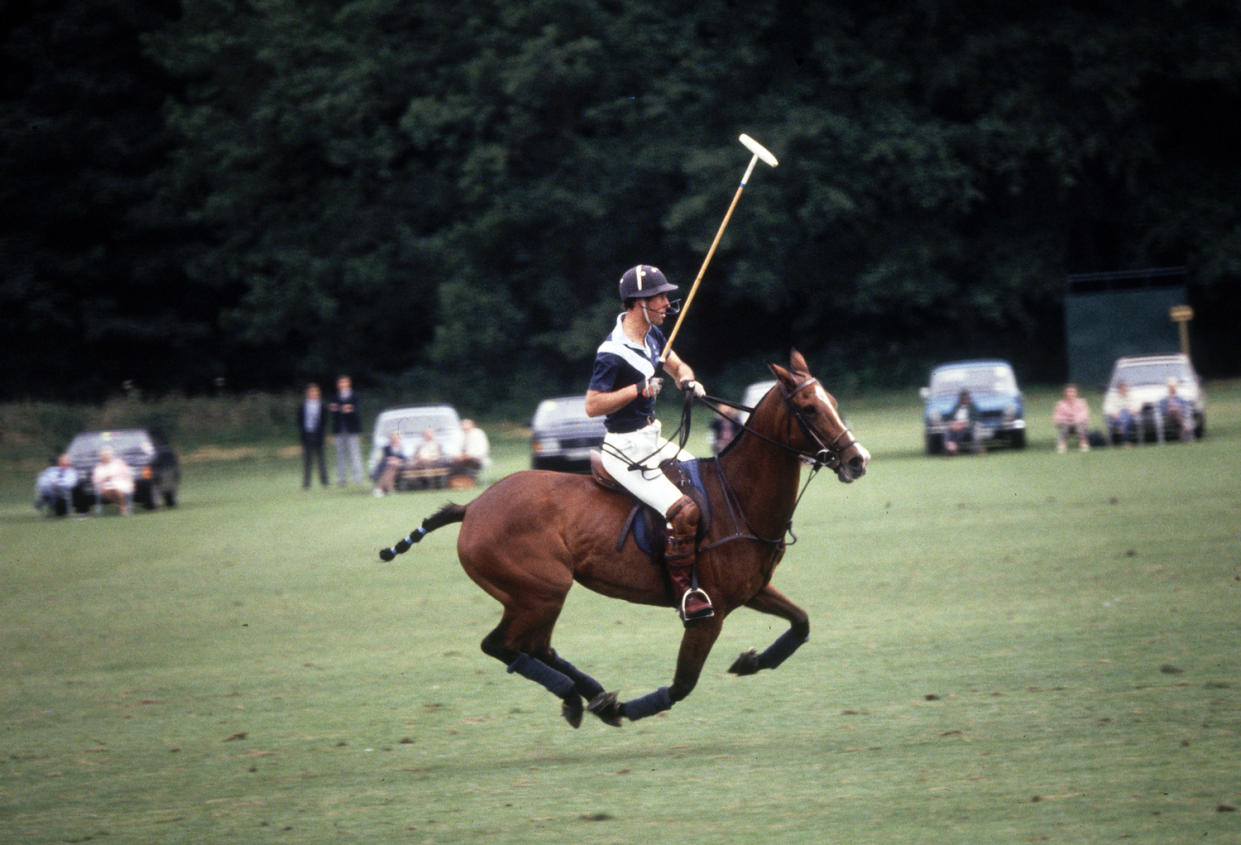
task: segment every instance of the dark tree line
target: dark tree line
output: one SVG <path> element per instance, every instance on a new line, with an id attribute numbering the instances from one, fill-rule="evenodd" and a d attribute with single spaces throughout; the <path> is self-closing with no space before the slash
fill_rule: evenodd
<path id="1" fill-rule="evenodd" d="M 410 0 L 14 0 L 3 11 L 1 313 L 8 395 L 100 395 L 132 377 L 148 390 L 204 391 L 218 375 L 238 387 L 276 387 L 341 370 L 430 392 L 466 378 L 489 394 L 581 387 L 592 352 L 615 311 L 615 279 L 632 263 L 651 262 L 689 286 L 749 159 L 736 135 L 754 134 L 782 159 L 779 169 L 756 173 L 714 259 L 679 345 L 707 373 L 800 347 L 830 376 L 909 383 L 937 356 L 1006 354 L 1033 378 L 1058 379 L 1064 371 L 1063 298 L 1066 274 L 1183 264 L 1200 317 L 1194 327 L 1200 366 L 1209 373 L 1235 372 L 1241 233 L 1236 199 L 1241 193 L 1241 7 L 1222 0 L 992 4 L 930 0 L 897 4 L 632 0 L 534 0 L 456 4 Z"/>

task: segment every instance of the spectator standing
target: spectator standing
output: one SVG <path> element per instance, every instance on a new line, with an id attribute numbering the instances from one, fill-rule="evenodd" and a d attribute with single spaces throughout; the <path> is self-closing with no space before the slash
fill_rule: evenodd
<path id="1" fill-rule="evenodd" d="M 129 515 L 131 511 L 131 504 L 134 488 L 132 471 L 125 461 L 117 457 L 112 449 L 106 447 L 100 451 L 99 462 L 92 472 L 92 481 L 99 504 L 113 503 L 117 504 L 122 515 Z"/>
<path id="2" fill-rule="evenodd" d="M 36 508 L 41 510 L 46 506 L 49 515 L 64 516 L 69 512 L 72 492 L 78 481 L 78 475 L 72 464 L 68 454 L 60 454 L 54 464 L 41 472 L 36 482 Z"/>
<path id="3" fill-rule="evenodd" d="M 329 404 L 329 409 L 332 415 L 338 471 L 338 484 L 345 487 L 350 477 L 354 483 L 362 483 L 363 471 L 360 447 L 361 421 L 357 396 L 353 391 L 351 379 L 348 375 L 340 375 L 337 380 L 337 392 Z"/>
<path id="4" fill-rule="evenodd" d="M 297 419 L 300 439 L 303 452 L 303 488 L 308 490 L 311 485 L 312 463 L 317 459 L 319 476 L 322 486 L 328 486 L 328 479 L 324 455 L 324 443 L 327 419 L 319 385 L 313 382 L 307 385 L 303 402 L 298 406 Z"/>
<path id="5" fill-rule="evenodd" d="M 1089 409 L 1085 400 L 1079 396 L 1077 386 L 1069 383 L 1064 389 L 1062 399 L 1057 402 L 1053 410 L 1053 422 L 1057 430 L 1057 453 L 1067 452 L 1067 440 L 1070 435 L 1074 435 L 1078 438 L 1080 451 L 1085 452 L 1090 450 L 1088 435 Z"/>

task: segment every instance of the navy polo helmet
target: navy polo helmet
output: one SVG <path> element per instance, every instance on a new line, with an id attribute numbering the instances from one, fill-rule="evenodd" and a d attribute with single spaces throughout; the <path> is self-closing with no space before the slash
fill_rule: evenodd
<path id="1" fill-rule="evenodd" d="M 619 295 L 622 302 L 636 298 L 649 298 L 664 293 L 668 293 L 678 290 L 678 286 L 668 282 L 662 271 L 652 265 L 638 265 L 626 271 L 621 278 L 619 284 Z"/>

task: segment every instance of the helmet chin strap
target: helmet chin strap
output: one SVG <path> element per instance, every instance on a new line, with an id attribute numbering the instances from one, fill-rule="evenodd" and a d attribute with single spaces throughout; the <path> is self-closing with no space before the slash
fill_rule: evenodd
<path id="1" fill-rule="evenodd" d="M 654 325 L 650 318 L 650 312 L 648 309 L 648 300 L 642 299 L 639 303 L 643 313 L 644 318 L 648 327 Z M 670 314 L 675 314 L 679 312 L 678 304 L 671 301 L 668 304 L 660 313 L 664 318 Z"/>

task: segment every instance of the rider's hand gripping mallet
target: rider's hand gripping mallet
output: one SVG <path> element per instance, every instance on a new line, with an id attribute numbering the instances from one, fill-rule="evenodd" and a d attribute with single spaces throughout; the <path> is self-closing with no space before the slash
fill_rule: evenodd
<path id="1" fill-rule="evenodd" d="M 691 304 L 708 265 L 719 243 L 742 193 L 756 164 L 760 159 L 769 166 L 774 167 L 778 166 L 778 161 L 772 153 L 751 137 L 743 133 L 739 137 L 740 143 L 753 153 L 736 192 L 711 245 L 683 306 L 659 360 L 660 365 L 666 361 L 672 349 L 673 343 Z"/>

